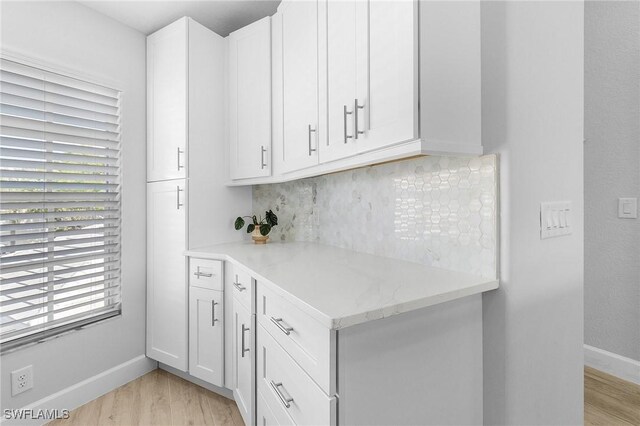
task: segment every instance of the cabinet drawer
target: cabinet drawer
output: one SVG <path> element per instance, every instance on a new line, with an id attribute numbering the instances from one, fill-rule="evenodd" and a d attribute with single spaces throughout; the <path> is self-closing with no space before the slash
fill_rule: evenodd
<path id="1" fill-rule="evenodd" d="M 335 356 L 335 333 L 328 329 L 304 312 L 293 303 L 276 294 L 265 285 L 258 285 L 257 292 L 257 317 L 259 322 L 275 339 L 284 349 L 315 381 L 327 394 L 331 395 L 335 394 Z"/>
<path id="2" fill-rule="evenodd" d="M 252 301 L 253 289 L 253 281 L 251 275 L 244 269 L 228 262 L 227 265 L 227 272 L 229 275 L 229 281 L 231 284 L 231 291 L 235 299 L 236 299 L 248 309 L 254 313 Z"/>
<path id="3" fill-rule="evenodd" d="M 189 282 L 191 286 L 221 291 L 223 290 L 222 269 L 222 262 L 214 260 L 206 259 L 190 258 L 190 267 Z"/>
<path id="4" fill-rule="evenodd" d="M 276 413 L 276 407 L 284 408 L 296 425 L 336 425 L 336 397 L 328 397 L 323 391 L 285 351 L 262 325 L 258 325 L 257 340 L 257 389 L 263 396 L 268 406 L 272 407 L 272 412 Z"/>
<path id="5" fill-rule="evenodd" d="M 275 405 L 269 405 L 266 398 L 262 394 L 259 390 L 257 393 L 257 426 L 269 426 L 276 425 L 274 426 L 296 425 L 286 411 L 288 410 L 281 404 Z"/>

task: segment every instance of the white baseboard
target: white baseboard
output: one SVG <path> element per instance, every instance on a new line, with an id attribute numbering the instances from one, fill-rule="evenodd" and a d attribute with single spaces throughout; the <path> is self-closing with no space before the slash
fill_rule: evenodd
<path id="1" fill-rule="evenodd" d="M 585 365 L 596 369 L 630 382 L 640 385 L 640 362 L 629 358 L 588 345 L 584 345 L 585 357 Z"/>
<path id="2" fill-rule="evenodd" d="M 129 382 L 157 368 L 157 362 L 148 358 L 144 354 L 132 359 L 51 395 L 22 408 L 22 410 L 32 410 L 36 412 L 40 410 L 72 410 L 105 394 L 112 390 Z M 27 420 L 8 420 L 3 418 L 2 425 L 27 425 L 32 426 L 41 425 L 50 421 L 45 419 Z"/>

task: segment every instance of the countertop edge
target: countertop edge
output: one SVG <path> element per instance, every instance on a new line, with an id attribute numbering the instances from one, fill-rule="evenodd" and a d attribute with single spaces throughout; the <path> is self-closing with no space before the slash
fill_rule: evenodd
<path id="1" fill-rule="evenodd" d="M 326 315 L 303 300 L 283 289 L 275 283 L 254 270 L 249 266 L 239 261 L 228 254 L 224 253 L 215 253 L 198 251 L 198 248 L 184 251 L 184 255 L 188 257 L 225 261 L 231 262 L 235 265 L 250 271 L 253 276 L 261 282 L 266 284 L 279 295 L 287 299 L 293 303 L 299 304 L 303 306 L 305 311 L 313 317 L 325 327 L 329 329 L 333 329 L 333 325 L 336 320 Z"/>
<path id="2" fill-rule="evenodd" d="M 477 295 L 489 291 L 499 288 L 499 280 L 492 280 L 460 290 L 454 290 L 436 295 L 417 299 L 407 302 L 366 312 L 355 314 L 339 319 L 333 319 L 331 328 L 337 330 L 375 320 L 382 319 L 408 312 L 460 299 L 466 297 Z"/>
<path id="3" fill-rule="evenodd" d="M 341 318 L 332 318 L 307 303 L 303 300 L 285 290 L 247 265 L 237 260 L 230 255 L 222 252 L 200 251 L 196 248 L 183 251 L 184 256 L 205 259 L 227 261 L 250 271 L 259 280 L 265 283 L 279 294 L 292 302 L 303 305 L 305 310 L 326 328 L 333 330 L 338 330 L 375 320 L 381 319 L 423 308 L 479 294 L 499 288 L 499 279 L 488 279 L 484 282 L 461 289 L 457 289 L 439 294 L 434 296 L 430 296 L 374 310 L 357 313 Z"/>

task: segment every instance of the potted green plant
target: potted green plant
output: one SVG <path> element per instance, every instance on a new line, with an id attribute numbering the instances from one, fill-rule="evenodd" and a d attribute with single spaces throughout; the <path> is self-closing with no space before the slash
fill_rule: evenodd
<path id="1" fill-rule="evenodd" d="M 261 217 L 257 218 L 256 215 L 239 217 L 235 221 L 235 229 L 239 230 L 243 228 L 245 224 L 244 218 L 249 218 L 252 222 L 247 225 L 247 233 L 251 234 L 255 244 L 265 244 L 269 238 L 268 235 L 272 228 L 278 224 L 278 217 L 270 210 L 265 212 L 265 218 Z"/>

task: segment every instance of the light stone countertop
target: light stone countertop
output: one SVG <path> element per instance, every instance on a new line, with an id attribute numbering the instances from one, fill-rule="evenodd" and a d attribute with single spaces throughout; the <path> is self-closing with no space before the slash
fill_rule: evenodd
<path id="1" fill-rule="evenodd" d="M 480 293 L 498 288 L 498 280 L 426 266 L 420 264 L 362 253 L 321 244 L 305 242 L 271 243 L 264 245 L 256 245 L 251 242 L 239 242 L 222 244 L 184 251 L 186 256 L 229 261 L 249 269 L 260 284 L 266 283 L 272 289 L 298 306 L 329 329 L 339 329 Z"/>

